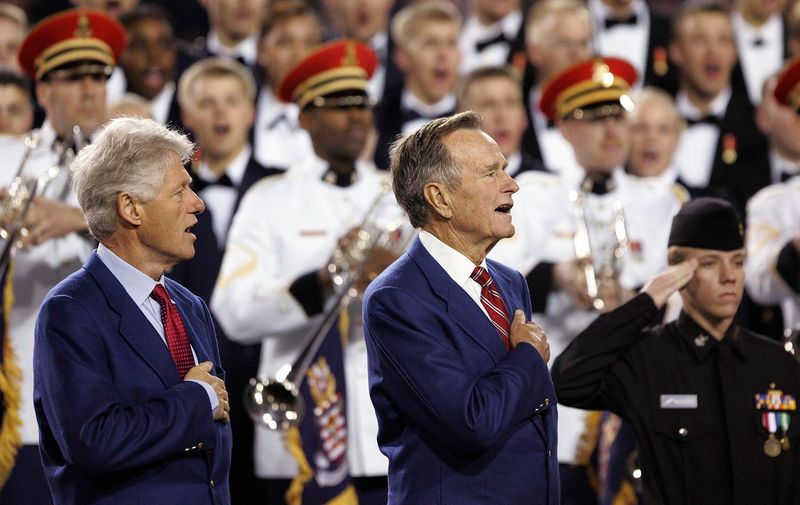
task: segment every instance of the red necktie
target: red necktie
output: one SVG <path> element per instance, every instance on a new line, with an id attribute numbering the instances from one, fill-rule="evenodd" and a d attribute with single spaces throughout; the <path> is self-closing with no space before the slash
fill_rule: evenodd
<path id="1" fill-rule="evenodd" d="M 182 380 L 190 368 L 195 366 L 190 345 L 188 336 L 179 311 L 170 298 L 163 285 L 157 283 L 150 296 L 159 303 L 161 310 L 161 318 L 163 325 L 167 343 L 170 353 L 176 365 L 179 376 Z"/>
<path id="2" fill-rule="evenodd" d="M 476 267 L 471 275 L 472 279 L 481 285 L 481 301 L 489 316 L 492 323 L 500 335 L 506 348 L 510 351 L 511 347 L 509 338 L 510 326 L 506 307 L 487 270 L 482 267 Z"/>

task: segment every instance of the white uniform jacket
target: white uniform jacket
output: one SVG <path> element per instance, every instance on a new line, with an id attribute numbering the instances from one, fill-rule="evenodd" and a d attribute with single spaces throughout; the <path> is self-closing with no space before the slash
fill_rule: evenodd
<path id="1" fill-rule="evenodd" d="M 782 251 L 792 239 L 800 233 L 800 177 L 793 177 L 785 182 L 769 186 L 756 193 L 748 203 L 747 210 L 748 226 L 746 236 L 746 250 L 747 254 L 745 282 L 749 294 L 756 302 L 767 305 L 780 304 L 786 330 L 796 330 L 800 325 L 800 294 L 788 285 L 777 269 L 778 258 Z"/>
<path id="2" fill-rule="evenodd" d="M 387 174 L 359 161 L 356 166 L 356 180 L 349 187 L 340 187 L 320 180 L 328 165 L 313 154 L 307 160 L 283 174 L 260 181 L 245 195 L 232 223 L 226 251 L 211 303 L 212 310 L 230 339 L 244 343 L 263 341 L 259 372 L 261 376 L 273 377 L 282 366 L 293 362 L 320 319 L 321 315 L 309 318 L 301 305 L 288 290 L 298 277 L 326 266 L 339 238 L 352 228 L 361 224 L 380 191 Z M 377 423 L 368 392 L 366 350 L 360 321 L 351 321 L 350 339 L 345 354 L 349 443 L 348 457 L 352 476 L 386 475 L 388 462 L 377 447 Z M 257 475 L 262 478 L 293 478 L 297 471 L 297 464 L 286 450 L 282 435 L 259 426 L 256 430 L 255 465 Z M 348 311 L 351 315 L 360 314 L 360 305 Z M 241 392 L 231 392 L 236 399 Z"/>

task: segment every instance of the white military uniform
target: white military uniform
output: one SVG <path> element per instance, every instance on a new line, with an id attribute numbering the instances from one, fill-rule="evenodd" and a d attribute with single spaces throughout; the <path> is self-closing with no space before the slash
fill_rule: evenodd
<path id="1" fill-rule="evenodd" d="M 785 329 L 792 330 L 800 329 L 800 295 L 789 286 L 776 269 L 777 260 L 782 249 L 796 236 L 800 233 L 800 177 L 793 177 L 785 182 L 772 185 L 762 189 L 751 198 L 747 206 L 748 225 L 746 239 L 747 260 L 745 281 L 748 292 L 755 301 L 762 304 L 781 304 Z"/>
<path id="2" fill-rule="evenodd" d="M 21 430 L 22 444 L 27 445 L 38 445 L 39 439 L 38 427 L 33 406 L 33 365 L 34 329 L 40 305 L 47 294 L 56 284 L 80 267 L 95 245 L 88 240 L 74 233 L 61 238 L 54 239 L 30 248 L 16 251 L 14 262 L 13 289 L 14 301 L 9 319 L 9 332 L 11 344 L 22 372 L 20 417 L 22 422 Z M 46 121 L 39 131 L 40 141 L 36 149 L 31 152 L 22 172 L 22 178 L 38 177 L 58 162 L 58 154 L 53 148 L 56 136 L 50 124 Z M 0 140 L 0 149 L 7 164 L 0 181 L 0 187 L 9 188 L 25 150 L 22 138 L 3 136 Z M 58 175 L 48 186 L 44 196 L 57 200 L 68 185 L 68 169 L 62 168 Z M 64 201 L 78 207 L 74 193 L 68 190 Z"/>
<path id="3" fill-rule="evenodd" d="M 627 236 L 630 244 L 620 265 L 619 281 L 623 288 L 635 289 L 666 267 L 666 252 L 671 219 L 681 206 L 680 198 L 660 182 L 629 176 L 619 168 L 612 174 L 614 188 L 602 195 L 585 193 L 586 221 L 593 254 L 598 255 L 599 250 L 612 248 L 616 242 L 611 224 L 615 215 L 612 206 L 615 201 L 622 202 Z M 514 237 L 501 241 L 489 256 L 525 273 L 530 272 L 540 261 L 557 263 L 575 259 L 574 237 L 577 229 L 575 207 L 568 194 L 580 189 L 582 177 L 575 174 L 556 175 L 539 172 L 527 172 L 518 176 L 519 192 L 515 195 L 511 218 L 516 230 Z M 569 342 L 599 315 L 599 311 L 577 309 L 568 294 L 562 291 L 553 291 L 549 294 L 545 313 L 533 316 L 546 332 L 553 360 L 565 349 Z M 587 412 L 559 405 L 558 458 L 561 463 L 582 464 L 579 445 L 586 426 Z M 600 265 L 595 257 L 596 269 Z"/>
<path id="4" fill-rule="evenodd" d="M 212 309 L 230 339 L 244 343 L 263 342 L 259 375 L 271 377 L 285 364 L 292 363 L 323 315 L 308 317 L 300 303 L 290 293 L 289 288 L 298 277 L 325 267 L 339 240 L 347 231 L 363 222 L 366 214 L 379 195 L 387 174 L 365 163 L 356 162 L 356 180 L 349 187 L 339 187 L 321 180 L 328 167 L 326 162 L 314 155 L 284 174 L 259 181 L 244 197 L 232 224 L 219 278 L 211 302 Z M 380 452 L 377 443 L 377 422 L 368 392 L 366 352 L 360 321 L 352 321 L 349 344 L 344 351 L 347 390 L 347 416 L 349 428 L 348 455 L 351 476 L 387 475 L 388 461 Z M 260 478 L 294 478 L 298 466 L 285 448 L 283 435 L 260 426 L 256 428 L 254 457 L 256 473 Z M 360 313 L 360 306 L 349 309 L 350 316 Z M 231 392 L 234 398 L 241 393 Z"/>

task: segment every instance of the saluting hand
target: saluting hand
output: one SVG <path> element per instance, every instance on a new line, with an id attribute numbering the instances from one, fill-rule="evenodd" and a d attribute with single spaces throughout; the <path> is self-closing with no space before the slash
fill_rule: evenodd
<path id="1" fill-rule="evenodd" d="M 674 292 L 684 287 L 692 278 L 696 269 L 698 264 L 696 259 L 692 259 L 668 267 L 668 268 L 648 281 L 641 291 L 647 293 L 653 300 L 656 306 L 660 309 Z"/>
<path id="2" fill-rule="evenodd" d="M 230 408 L 228 394 L 223 380 L 210 374 L 213 365 L 210 361 L 205 361 L 190 369 L 185 375 L 184 380 L 198 380 L 211 385 L 215 392 L 219 401 L 219 407 L 215 410 L 213 419 L 216 421 L 221 421 L 226 423 L 230 421 L 229 414 Z"/>
<path id="3" fill-rule="evenodd" d="M 526 321 L 525 314 L 520 308 L 515 311 L 510 331 L 510 342 L 513 349 L 518 345 L 523 342 L 534 346 L 546 364 L 550 360 L 550 348 L 544 331 L 537 323 L 530 321 Z"/>

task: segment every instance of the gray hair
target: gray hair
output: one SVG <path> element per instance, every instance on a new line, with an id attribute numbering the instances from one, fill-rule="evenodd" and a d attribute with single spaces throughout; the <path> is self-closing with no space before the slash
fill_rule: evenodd
<path id="1" fill-rule="evenodd" d="M 148 119 L 128 117 L 121 117 L 112 120 L 104 125 L 93 143 L 81 150 L 71 166 L 74 190 L 92 235 L 101 241 L 116 230 L 118 223 L 116 198 L 120 192 L 127 192 L 143 202 L 152 200 L 163 182 L 169 165 L 177 156 L 184 164 L 190 160 L 195 146 L 186 136 Z"/>
<path id="2" fill-rule="evenodd" d="M 460 186 L 460 170 L 451 153 L 444 143 L 446 137 L 457 130 L 468 129 L 482 129 L 482 122 L 480 116 L 471 110 L 447 117 L 434 120 L 408 136 L 394 142 L 390 150 L 390 168 L 392 175 L 393 190 L 398 202 L 408 214 L 412 226 L 420 228 L 427 222 L 429 209 L 424 196 L 424 189 L 427 184 L 434 182 L 445 184 L 450 190 L 457 190 Z"/>

